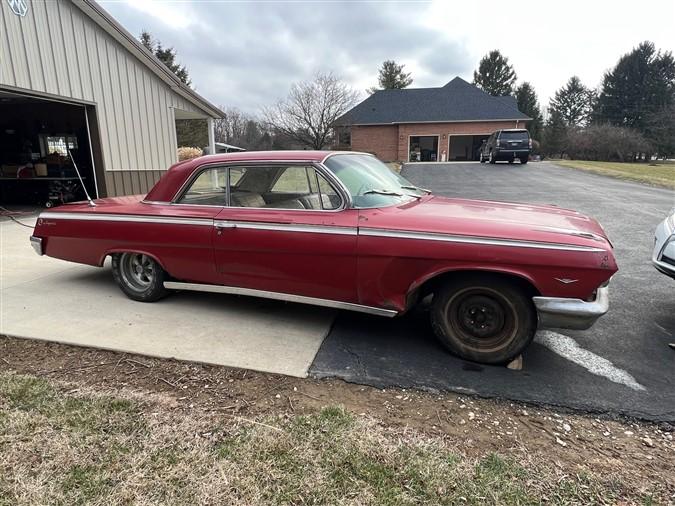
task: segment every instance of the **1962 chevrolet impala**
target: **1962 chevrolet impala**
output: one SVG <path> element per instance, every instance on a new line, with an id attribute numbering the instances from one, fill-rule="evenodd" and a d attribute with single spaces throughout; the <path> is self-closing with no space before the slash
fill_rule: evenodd
<path id="1" fill-rule="evenodd" d="M 611 245 L 600 225 L 593 219 L 559 207 L 444 198 L 417 187 L 371 156 L 359 152 L 252 152 L 206 156 L 174 165 L 146 196 L 112 198 L 69 204 L 40 214 L 31 241 L 37 253 L 99 267 L 110 254 L 114 278 L 126 295 L 137 301 L 156 301 L 172 290 L 194 290 L 256 296 L 364 312 L 389 317 L 403 314 L 425 297 L 432 295 L 431 318 L 435 334 L 448 349 L 463 358 L 485 363 L 504 363 L 519 355 L 531 341 L 538 327 L 586 329 L 608 310 L 608 282 L 617 269 Z"/>

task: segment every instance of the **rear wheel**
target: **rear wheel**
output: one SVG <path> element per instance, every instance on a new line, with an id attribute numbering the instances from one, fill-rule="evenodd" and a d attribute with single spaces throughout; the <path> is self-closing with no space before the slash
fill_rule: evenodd
<path id="1" fill-rule="evenodd" d="M 431 322 L 435 333 L 443 345 L 455 354 L 465 359 L 486 364 L 495 364 L 506 363 L 518 356 L 529 344 L 533 338 L 537 327 L 536 311 L 530 297 L 516 285 L 505 280 L 488 276 L 473 276 L 445 286 L 435 294 L 431 311 Z"/>
<path id="2" fill-rule="evenodd" d="M 112 255 L 112 263 L 113 277 L 123 292 L 130 298 L 137 301 L 148 302 L 156 301 L 168 294 L 168 290 L 164 287 L 164 281 L 169 280 L 166 271 L 151 257 L 141 253 L 126 252 Z"/>
<path id="3" fill-rule="evenodd" d="M 520 163 L 522 164 L 526 164 L 528 163 L 529 155 L 527 155 L 525 156 L 520 158 Z"/>
<path id="4" fill-rule="evenodd" d="M 479 155 L 479 159 L 480 163 L 485 163 L 485 159 L 482 152 Z"/>

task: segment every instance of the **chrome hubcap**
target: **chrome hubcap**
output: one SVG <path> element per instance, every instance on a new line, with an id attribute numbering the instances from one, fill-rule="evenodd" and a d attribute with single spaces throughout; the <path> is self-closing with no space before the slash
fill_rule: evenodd
<path id="1" fill-rule="evenodd" d="M 137 291 L 143 292 L 153 283 L 155 275 L 155 268 L 154 261 L 146 255 L 138 253 L 124 253 L 120 261 L 121 265 L 121 273 L 126 285 Z"/>

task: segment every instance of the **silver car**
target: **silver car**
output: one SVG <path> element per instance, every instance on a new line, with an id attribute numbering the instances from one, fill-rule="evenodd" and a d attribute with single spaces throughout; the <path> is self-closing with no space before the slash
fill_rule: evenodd
<path id="1" fill-rule="evenodd" d="M 652 257 L 652 262 L 657 270 L 675 279 L 675 207 L 673 207 L 666 219 L 657 226 L 655 233 L 655 240 L 654 249 Z"/>

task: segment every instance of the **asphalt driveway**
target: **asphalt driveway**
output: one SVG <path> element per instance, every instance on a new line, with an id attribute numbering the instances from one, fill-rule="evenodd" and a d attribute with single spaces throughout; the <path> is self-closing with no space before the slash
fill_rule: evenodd
<path id="1" fill-rule="evenodd" d="M 524 368 L 519 372 L 501 367 L 481 366 L 463 361 L 448 354 L 435 341 L 423 310 L 394 321 L 341 312 L 315 360 L 309 374 L 319 377 L 339 377 L 349 381 L 381 387 L 394 386 L 453 391 L 602 412 L 618 413 L 658 421 L 675 421 L 675 353 L 666 344 L 675 341 L 675 282 L 654 270 L 650 263 L 654 227 L 675 203 L 675 192 L 599 176 L 542 162 L 525 165 L 462 163 L 434 164 L 407 164 L 402 173 L 415 184 L 445 196 L 549 204 L 575 209 L 595 217 L 602 223 L 614 244 L 620 271 L 612 280 L 610 312 L 588 331 L 541 332 L 524 356 Z"/>

